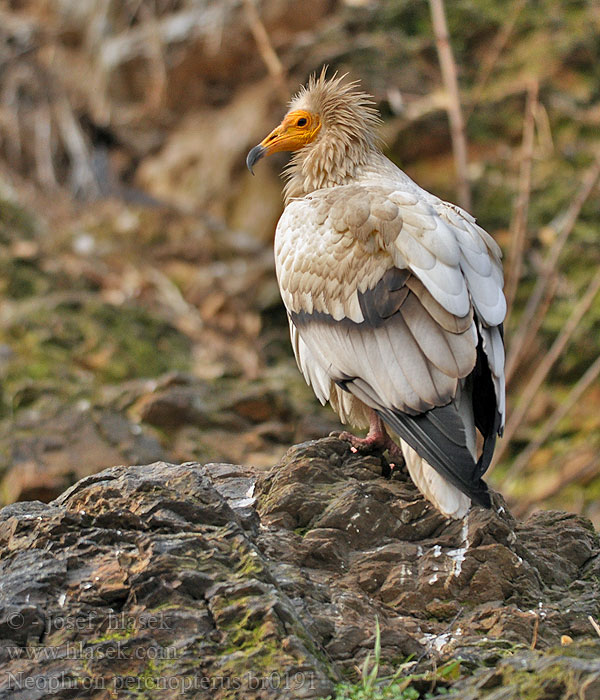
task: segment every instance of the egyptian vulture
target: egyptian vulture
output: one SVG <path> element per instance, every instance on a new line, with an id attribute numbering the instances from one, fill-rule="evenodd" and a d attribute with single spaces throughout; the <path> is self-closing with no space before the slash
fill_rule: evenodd
<path id="1" fill-rule="evenodd" d="M 446 516 L 462 518 L 473 502 L 489 508 L 490 496 L 482 476 L 490 464 L 497 436 L 503 432 L 505 407 L 503 325 L 506 310 L 500 248 L 469 213 L 426 192 L 380 152 L 375 132 L 380 120 L 370 97 L 343 76 L 328 79 L 323 71 L 296 94 L 282 123 L 248 153 L 247 164 L 250 171 L 261 157 L 281 151 L 293 151 L 284 188 L 285 208 L 275 231 L 276 276 L 288 315 L 293 348 L 299 368 L 322 404 L 329 402 L 344 424 L 370 429 L 365 439 L 341 433 L 358 450 L 378 448 L 403 457 L 412 479 L 423 494 Z M 390 438 L 385 426 L 395 434 L 398 444 Z"/>

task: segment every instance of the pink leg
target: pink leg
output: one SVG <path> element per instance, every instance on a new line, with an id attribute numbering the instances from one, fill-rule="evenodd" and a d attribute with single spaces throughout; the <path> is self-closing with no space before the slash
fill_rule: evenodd
<path id="1" fill-rule="evenodd" d="M 359 438 L 346 431 L 339 434 L 340 439 L 348 441 L 352 446 L 353 451 L 368 451 L 376 449 L 383 451 L 388 450 L 391 458 L 402 460 L 402 454 L 400 448 L 391 438 L 387 433 L 385 426 L 382 420 L 374 410 L 370 409 L 369 417 L 370 423 L 369 432 L 365 438 Z"/>

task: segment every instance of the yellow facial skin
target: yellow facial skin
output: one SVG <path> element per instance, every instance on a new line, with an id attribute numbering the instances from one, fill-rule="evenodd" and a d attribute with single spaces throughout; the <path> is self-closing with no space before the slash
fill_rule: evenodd
<path id="1" fill-rule="evenodd" d="M 246 160 L 248 168 L 252 174 L 254 164 L 263 156 L 284 151 L 296 151 L 314 140 L 321 127 L 321 121 L 317 115 L 304 110 L 294 110 L 286 115 L 282 123 L 278 126 L 258 145 L 249 152 Z"/>
<path id="2" fill-rule="evenodd" d="M 317 115 L 311 113 L 303 110 L 296 110 L 286 115 L 281 124 L 277 127 L 259 144 L 266 149 L 266 155 L 283 151 L 296 151 L 312 141 L 313 141 L 321 127 L 321 123 Z"/>

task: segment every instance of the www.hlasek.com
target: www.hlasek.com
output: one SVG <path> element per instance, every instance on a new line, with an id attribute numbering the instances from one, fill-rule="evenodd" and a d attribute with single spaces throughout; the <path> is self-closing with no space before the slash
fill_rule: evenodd
<path id="1" fill-rule="evenodd" d="M 71 659 L 94 660 L 102 659 L 117 660 L 143 659 L 148 660 L 174 660 L 181 654 L 177 648 L 169 646 L 162 646 L 154 644 L 146 647 L 129 645 L 113 641 L 93 645 L 82 642 L 67 642 L 61 646 L 39 645 L 30 645 L 25 647 L 15 646 L 3 646 L 6 655 L 10 660 L 21 659 L 28 659 L 34 661 L 49 661 L 59 659 Z"/>
<path id="2" fill-rule="evenodd" d="M 302 689 L 315 689 L 316 680 L 312 672 L 295 671 L 282 673 L 274 672 L 265 676 L 257 676 L 249 672 L 239 676 L 209 676 L 197 675 L 175 676 L 115 676 L 110 678 L 87 676 L 77 677 L 65 671 L 53 676 L 47 675 L 32 676 L 22 672 L 8 673 L 0 684 L 0 690 L 31 691 L 41 691 L 53 693 L 66 689 L 89 690 L 175 690 L 181 693 L 196 690 L 279 690 L 298 691 Z"/>

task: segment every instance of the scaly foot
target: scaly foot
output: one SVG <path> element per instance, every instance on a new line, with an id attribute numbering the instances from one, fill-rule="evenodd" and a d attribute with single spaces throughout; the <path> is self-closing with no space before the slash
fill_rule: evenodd
<path id="1" fill-rule="evenodd" d="M 367 452 L 375 450 L 383 452 L 387 450 L 391 458 L 403 462 L 403 457 L 400 447 L 386 434 L 382 436 L 369 434 L 364 438 L 360 438 L 347 431 L 339 433 L 339 438 L 348 442 L 351 444 L 353 452 Z"/>
<path id="2" fill-rule="evenodd" d="M 370 416 L 370 427 L 369 432 L 365 438 L 360 438 L 349 432 L 345 431 L 339 434 L 340 439 L 350 442 L 352 451 L 357 452 L 359 451 L 364 452 L 376 450 L 383 452 L 387 450 L 391 458 L 400 464 L 403 463 L 403 456 L 400 448 L 387 433 L 384 423 L 375 411 L 371 411 Z"/>

